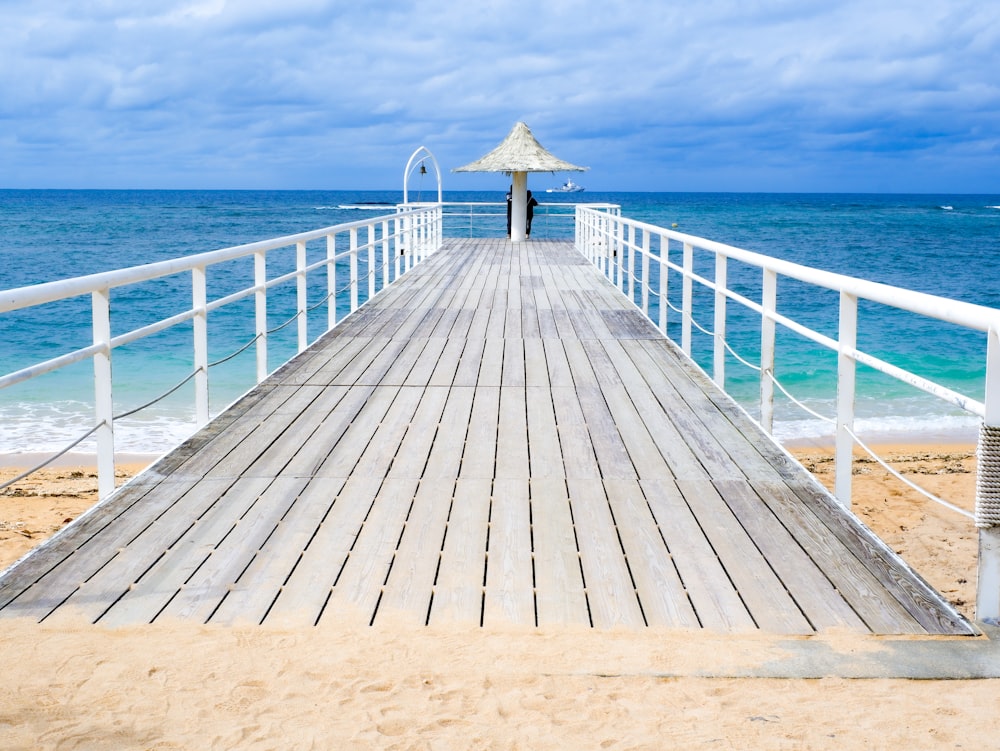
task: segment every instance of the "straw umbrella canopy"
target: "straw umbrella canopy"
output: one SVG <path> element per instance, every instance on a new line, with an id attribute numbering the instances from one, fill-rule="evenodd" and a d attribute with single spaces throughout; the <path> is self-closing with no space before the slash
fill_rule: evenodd
<path id="1" fill-rule="evenodd" d="M 494 149 L 476 161 L 451 170 L 455 172 L 500 172 L 512 175 L 511 218 L 511 241 L 525 240 L 527 194 L 527 172 L 540 172 L 584 171 L 590 168 L 577 166 L 558 158 L 542 147 L 525 123 L 518 121 L 503 141 Z"/>

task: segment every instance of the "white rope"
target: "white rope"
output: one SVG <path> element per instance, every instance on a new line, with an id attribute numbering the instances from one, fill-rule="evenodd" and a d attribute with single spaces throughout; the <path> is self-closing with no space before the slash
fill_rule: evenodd
<path id="1" fill-rule="evenodd" d="M 790 401 L 801 409 L 819 420 L 832 425 L 836 425 L 836 420 L 823 415 L 808 407 L 796 398 L 782 385 L 780 381 L 773 376 L 773 372 L 767 370 L 767 375 L 770 377 L 772 382 Z"/>
<path id="2" fill-rule="evenodd" d="M 978 470 L 976 500 L 976 526 L 981 529 L 996 527 L 1000 526 L 1000 427 L 984 425 L 981 428 L 977 456 L 979 464 Z"/>
<path id="3" fill-rule="evenodd" d="M 891 474 L 914 490 L 929 499 L 945 507 L 970 519 L 975 519 L 974 514 L 951 503 L 939 497 L 914 483 L 888 464 L 870 448 L 851 430 L 847 430 L 852 439 L 863 449 L 879 464 Z"/>

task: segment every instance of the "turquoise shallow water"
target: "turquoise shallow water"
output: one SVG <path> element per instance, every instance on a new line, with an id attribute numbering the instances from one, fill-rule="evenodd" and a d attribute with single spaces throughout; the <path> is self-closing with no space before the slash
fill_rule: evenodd
<path id="1" fill-rule="evenodd" d="M 767 254 L 829 270 L 994 307 L 1000 307 L 1000 196 L 622 193 L 547 194 L 536 192 L 541 201 L 606 201 L 621 204 L 623 215 Z M 0 288 L 8 288 L 156 261 L 369 217 L 372 213 L 339 207 L 360 202 L 399 201 L 399 192 L 299 191 L 0 191 Z M 859 343 L 898 364 L 981 400 L 983 393 L 985 336 L 862 305 Z M 80 365 L 0 393 L 0 453 L 56 450 L 85 431 L 92 421 L 90 365 Z M 872 434 L 911 438 L 973 437 L 976 421 L 934 400 L 862 369 L 859 378 L 859 429 Z M 89 300 L 0 317 L 0 371 L 6 372 L 89 341 Z M 130 410 L 180 380 L 190 369 L 190 331 L 183 328 L 115 352 L 116 411 Z M 823 414 L 831 414 L 835 396 L 835 358 L 783 332 L 779 339 L 778 376 L 795 395 Z M 118 425 L 119 450 L 158 454 L 188 434 L 193 426 L 187 388 L 168 400 Z M 142 287 L 113 300 L 116 333 L 149 321 L 166 308 L 187 306 L 190 293 L 183 279 Z M 836 326 L 835 297 L 782 282 L 778 309 L 833 335 Z M 252 309 L 236 305 L 210 320 L 212 360 L 230 353 L 252 337 Z M 223 406 L 251 385 L 254 355 L 249 352 L 213 371 L 212 409 Z M 827 426 L 780 399 L 775 432 L 784 440 L 816 438 L 830 432 Z M 731 309 L 730 338 L 738 351 L 752 360 L 758 348 L 759 322 Z M 726 384 L 751 413 L 756 413 L 757 376 L 731 361 Z M 570 236 L 570 224 L 545 217 L 544 205 L 536 216 L 533 237 Z M 294 352 L 294 326 L 271 339 L 272 368 Z M 756 273 L 731 269 L 730 284 L 753 295 L 760 285 Z M 447 201 L 500 201 L 498 192 L 445 192 Z M 695 358 L 707 365 L 710 345 L 706 337 L 695 337 Z M 295 294 L 273 292 L 277 321 Z M 222 289 L 233 282 L 224 275 L 209 282 Z M 448 232 L 463 231 L 458 222 Z"/>

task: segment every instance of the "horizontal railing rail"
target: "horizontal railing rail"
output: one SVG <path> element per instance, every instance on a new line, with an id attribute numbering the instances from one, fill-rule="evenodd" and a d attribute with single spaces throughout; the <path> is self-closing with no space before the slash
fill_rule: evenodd
<path id="1" fill-rule="evenodd" d="M 297 321 L 297 351 L 301 352 L 310 344 L 308 313 L 326 304 L 328 310 L 322 335 L 344 318 L 338 314 L 338 297 L 346 296 L 343 307 L 350 313 L 442 246 L 442 208 L 440 204 L 416 206 L 401 206 L 393 214 L 154 263 L 19 288 L 0 291 L 0 315 L 89 295 L 91 299 L 91 344 L 0 375 L 0 390 L 87 360 L 93 360 L 95 423 L 87 428 L 83 436 L 30 470 L 38 470 L 92 435 L 96 439 L 99 495 L 104 498 L 114 490 L 115 456 L 114 421 L 149 406 L 193 379 L 195 423 L 198 427 L 210 421 L 208 369 L 228 358 L 210 364 L 208 356 L 209 314 L 242 300 L 253 300 L 255 321 L 254 337 L 238 351 L 256 347 L 256 383 L 269 374 L 268 336 Z M 114 350 L 179 325 L 192 325 L 191 373 L 165 393 L 138 408 L 116 415 L 111 363 Z M 189 273 L 192 305 L 184 311 L 112 336 L 111 291 Z M 249 284 L 214 299 L 209 299 L 207 280 L 209 270 L 243 259 L 252 260 Z M 278 327 L 268 328 L 268 291 L 287 285 L 295 286 L 295 313 Z M 268 275 L 268 253 L 293 248 L 295 252 L 294 269 L 272 276 Z M 322 299 L 309 306 L 309 273 L 326 273 L 326 286 Z M 321 259 L 308 264 L 307 244 L 325 240 L 325 252 Z"/>
<path id="2" fill-rule="evenodd" d="M 480 237 L 507 237 L 507 202 L 445 202 L 443 216 L 444 234 L 448 237 Z M 618 209 L 610 204 L 555 202 L 540 201 L 534 208 L 531 235 L 531 239 L 572 239 L 575 231 L 575 210 L 578 205 L 587 205 L 596 208 Z"/>
<path id="3" fill-rule="evenodd" d="M 1000 310 L 817 269 L 623 217 L 581 205 L 577 210 L 576 247 L 667 336 L 671 309 L 679 315 L 679 347 L 693 358 L 693 334 L 696 328 L 712 339 L 711 378 L 725 390 L 727 353 L 759 372 L 759 422 L 766 431 L 773 432 L 775 387 L 784 392 L 793 402 L 835 426 L 835 496 L 849 508 L 855 444 L 875 455 L 855 432 L 856 370 L 859 364 L 918 389 L 978 417 L 982 421 L 978 447 L 976 514 L 929 494 L 888 466 L 901 480 L 948 507 L 975 519 L 980 535 L 977 616 L 992 623 L 1000 619 Z M 986 334 L 982 354 L 985 372 L 984 397 L 982 401 L 892 363 L 884 357 L 863 350 L 858 343 L 859 300 Z M 834 353 L 837 359 L 836 416 L 823 416 L 803 406 L 778 380 L 775 371 L 778 325 Z M 780 278 L 837 294 L 836 337 L 778 311 Z M 737 353 L 727 340 L 728 302 L 736 303 L 759 317 L 759 348 L 756 365 Z M 712 326 L 698 324 L 695 285 L 702 290 Z M 757 275 L 743 278 L 744 292 L 731 285 L 730 262 Z M 677 278 L 681 287 L 679 307 L 671 302 L 673 279 Z"/>

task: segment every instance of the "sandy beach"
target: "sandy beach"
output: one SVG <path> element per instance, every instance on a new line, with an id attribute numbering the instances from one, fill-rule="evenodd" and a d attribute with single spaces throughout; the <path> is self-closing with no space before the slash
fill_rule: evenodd
<path id="1" fill-rule="evenodd" d="M 268 628 L 221 628 L 182 623 L 115 629 L 68 623 L 52 626 L 3 619 L 0 624 L 0 749 L 328 748 L 651 749 L 675 747 L 738 749 L 931 748 L 996 747 L 996 681 L 815 678 L 745 678 L 746 668 L 778 659 L 787 645 L 766 635 L 668 631 L 624 632 L 361 628 L 336 625 L 303 631 Z M 859 461 L 855 469 L 855 511 L 921 574 L 971 618 L 974 602 L 976 537 L 972 522 L 922 499 L 871 462 Z M 95 502 L 96 478 L 90 467 L 50 468 L 0 495 L 0 567 L 11 563 Z M 896 466 L 948 500 L 972 509 L 975 480 L 974 446 L 880 446 Z M 810 639 L 877 660 L 884 641 L 824 633 Z M 831 451 L 802 447 L 792 451 L 828 487 L 834 481 Z M 134 464 L 122 468 L 119 483 L 142 467 Z"/>

